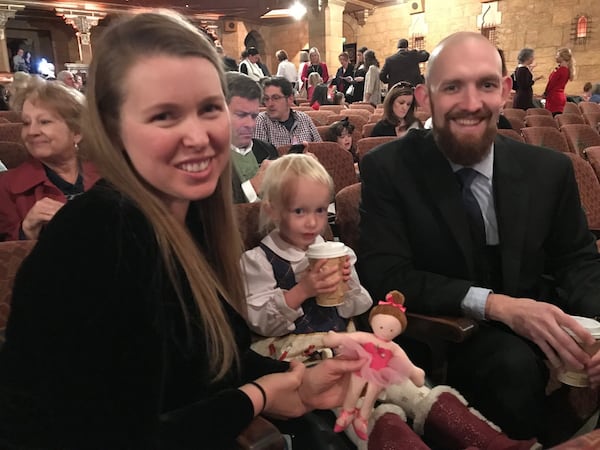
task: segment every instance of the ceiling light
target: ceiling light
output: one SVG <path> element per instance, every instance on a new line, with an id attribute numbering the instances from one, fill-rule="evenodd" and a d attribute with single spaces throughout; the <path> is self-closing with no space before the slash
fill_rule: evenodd
<path id="1" fill-rule="evenodd" d="M 298 2 L 295 2 L 290 8 L 278 9 L 274 9 L 268 12 L 261 16 L 261 18 L 269 19 L 272 18 L 293 18 L 299 20 L 306 14 L 307 10 L 305 6 Z"/>

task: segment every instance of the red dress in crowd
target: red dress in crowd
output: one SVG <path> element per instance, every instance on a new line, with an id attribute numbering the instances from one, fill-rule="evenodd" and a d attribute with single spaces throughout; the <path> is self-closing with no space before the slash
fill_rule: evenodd
<path id="1" fill-rule="evenodd" d="M 554 113 L 562 113 L 566 102 L 565 87 L 569 79 L 569 69 L 565 66 L 558 66 L 550 75 L 546 86 L 545 93 L 546 101 L 545 108 Z"/>

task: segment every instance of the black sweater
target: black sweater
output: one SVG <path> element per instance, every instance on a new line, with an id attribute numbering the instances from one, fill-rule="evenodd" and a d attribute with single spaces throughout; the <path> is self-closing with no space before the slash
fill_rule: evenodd
<path id="1" fill-rule="evenodd" d="M 187 308 L 192 311 L 191 337 L 187 336 L 181 307 L 166 273 L 153 231 L 138 207 L 101 181 L 96 187 L 64 206 L 47 227 L 43 236 L 17 274 L 5 344 L 0 355 L 0 447 L 56 449 L 144 449 L 231 448 L 233 440 L 254 418 L 251 400 L 237 388 L 246 381 L 267 373 L 286 370 L 288 366 L 260 356 L 249 350 L 250 338 L 245 322 L 229 305 L 223 304 L 234 330 L 241 357 L 241 370 L 233 369 L 219 382 L 211 382 L 208 367 L 210 357 L 188 284 L 184 283 L 183 292 Z M 202 228 L 191 207 L 187 224 L 201 247 Z"/>

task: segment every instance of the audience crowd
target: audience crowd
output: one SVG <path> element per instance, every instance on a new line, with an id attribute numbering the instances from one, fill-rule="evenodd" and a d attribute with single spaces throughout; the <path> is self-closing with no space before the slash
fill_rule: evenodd
<path id="1" fill-rule="evenodd" d="M 239 62 L 225 54 L 215 33 L 200 31 L 174 12 L 145 12 L 115 21 L 97 43 L 87 79 L 63 69 L 50 81 L 30 73 L 23 48 L 13 56 L 14 81 L 0 88 L 0 203 L 0 241 L 38 241 L 16 277 L 5 343 L 0 348 L 0 448 L 227 448 L 257 415 L 265 414 L 301 448 L 311 448 L 320 435 L 299 432 L 313 425 L 310 411 L 339 409 L 351 381 L 365 360 L 333 358 L 339 349 L 329 349 L 325 359 L 309 369 L 299 361 L 322 348 L 326 332 L 371 331 L 364 318 L 390 290 L 401 290 L 407 304 L 388 307 L 426 315 L 465 316 L 479 323 L 478 335 L 450 348 L 447 372 L 452 399 L 403 379 L 390 384 L 387 403 L 406 409 L 418 430 L 417 416 L 430 421 L 434 403 L 458 415 L 460 426 L 452 432 L 444 415 L 423 442 L 456 442 L 448 448 L 480 448 L 473 430 L 516 450 L 542 448 L 545 389 L 555 367 L 584 370 L 592 387 L 600 386 L 600 355 L 589 355 L 577 344 L 592 345 L 592 336 L 573 316 L 600 317 L 600 259 L 595 238 L 588 228 L 572 163 L 564 154 L 527 144 L 513 116 L 534 109 L 550 118 L 566 113 L 567 89 L 577 72 L 570 48 L 556 49 L 556 67 L 548 76 L 543 96 L 534 96 L 535 52 L 531 47 L 520 49 L 515 70 L 509 77 L 502 53 L 480 34 L 461 32 L 446 37 L 431 51 L 412 49 L 404 38 L 381 67 L 373 49 L 361 46 L 354 57 L 342 51 L 333 77 L 316 46 L 293 56 L 279 48 L 273 77 L 255 45 L 243 49 Z M 359 245 L 348 249 L 340 269 L 308 261 L 309 246 L 322 243 L 335 217 L 335 194 L 354 183 L 361 183 Z M 243 249 L 235 208 L 258 202 L 262 238 L 256 247 Z M 365 414 L 346 407 L 336 421 L 354 425 L 360 439 L 369 439 Z M 577 101 L 599 109 L 600 82 L 587 82 Z M 345 283 L 344 303 L 326 309 L 315 298 Z M 14 165 L 5 158 L 4 140 L 21 147 L 25 161 Z M 343 151 L 338 162 L 316 150 L 323 141 L 337 143 Z M 502 428 L 503 434 L 465 408 L 469 402 Z M 350 180 L 342 184 L 339 165 L 352 154 Z M 181 83 L 172 73 L 183 73 L 203 83 Z M 510 128 L 522 142 L 503 136 L 497 129 Z M 415 406 L 427 396 L 430 409 L 423 413 Z M 582 114 L 580 120 L 596 129 L 598 123 Z M 420 361 L 419 350 L 409 349 L 407 355 Z M 1 138 L 10 127 L 16 138 Z"/>

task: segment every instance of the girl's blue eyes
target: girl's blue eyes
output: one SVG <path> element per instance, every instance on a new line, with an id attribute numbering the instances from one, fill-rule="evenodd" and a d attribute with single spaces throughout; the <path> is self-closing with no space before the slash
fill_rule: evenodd
<path id="1" fill-rule="evenodd" d="M 295 208 L 297 209 L 293 209 L 292 212 L 297 215 L 302 215 L 306 213 L 305 209 L 301 208 Z M 315 211 L 316 214 L 322 214 L 327 212 L 327 208 L 325 207 L 319 207 L 321 208 L 316 208 Z"/>

